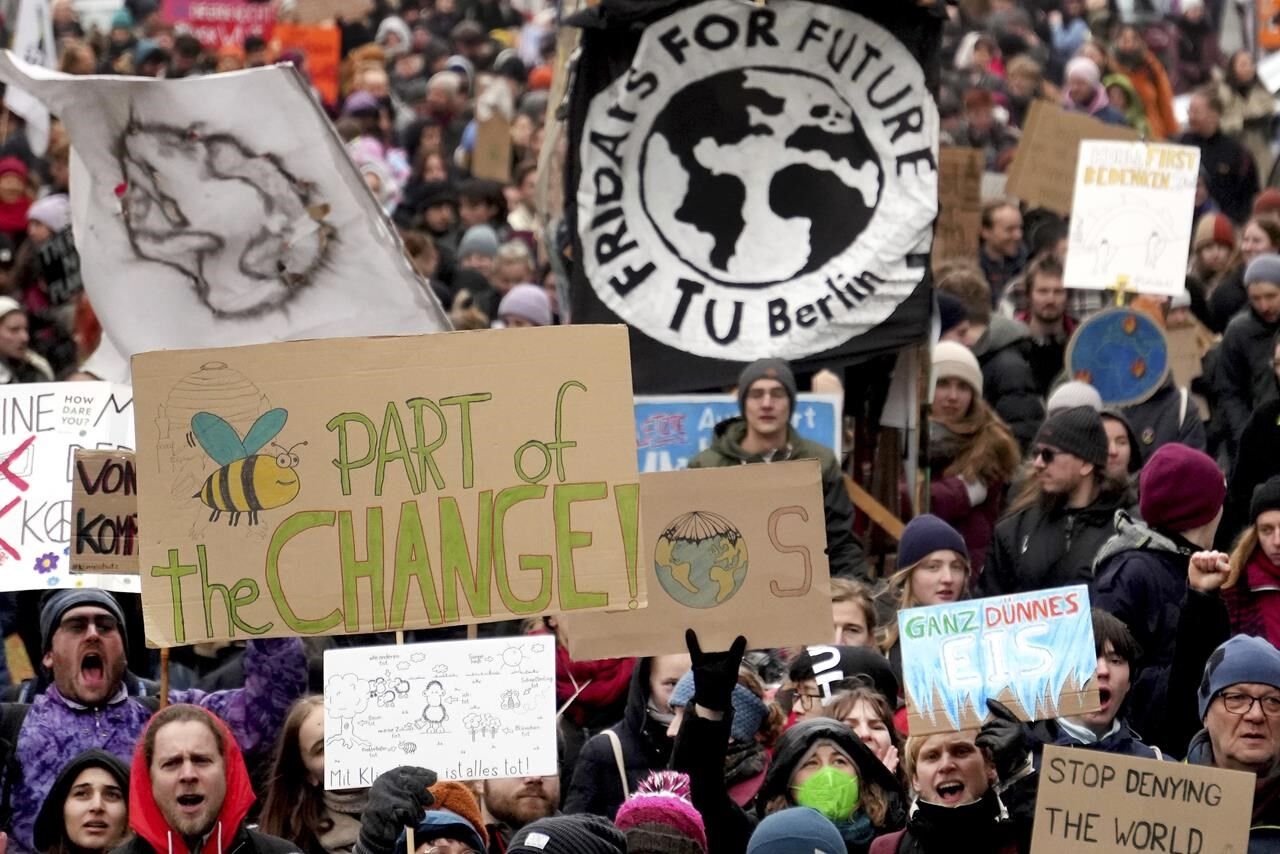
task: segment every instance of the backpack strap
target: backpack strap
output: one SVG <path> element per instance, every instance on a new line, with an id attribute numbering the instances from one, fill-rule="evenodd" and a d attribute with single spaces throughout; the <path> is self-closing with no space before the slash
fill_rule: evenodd
<path id="1" fill-rule="evenodd" d="M 1189 393 L 1187 388 L 1183 387 L 1179 389 L 1180 403 L 1178 426 L 1179 436 L 1181 433 L 1186 417 L 1188 407 Z"/>
<path id="2" fill-rule="evenodd" d="M 0 789 L 0 828 L 11 829 L 12 809 L 12 791 L 22 777 L 22 769 L 17 757 L 17 748 L 20 732 L 30 706 L 24 703 L 1 703 L 0 708 L 0 773 L 3 773 L 3 783 Z"/>
<path id="3" fill-rule="evenodd" d="M 624 800 L 629 799 L 630 795 L 628 781 L 622 749 L 619 737 L 612 729 L 607 729 L 602 732 L 610 741 L 619 774 Z"/>

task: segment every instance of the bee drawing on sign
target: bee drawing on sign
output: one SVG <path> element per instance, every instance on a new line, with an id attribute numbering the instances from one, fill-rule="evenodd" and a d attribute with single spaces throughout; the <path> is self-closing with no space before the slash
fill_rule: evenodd
<path id="1" fill-rule="evenodd" d="M 201 447 L 220 468 L 211 474 L 195 497 L 212 510 L 210 521 L 217 521 L 223 512 L 229 513 L 229 526 L 238 525 L 241 515 L 247 513 L 249 526 L 258 524 L 258 511 L 279 508 L 292 502 L 300 492 L 300 479 L 296 470 L 299 463 L 298 455 L 272 441 L 284 427 L 288 414 L 283 408 L 275 408 L 261 415 L 242 439 L 226 420 L 209 412 L 198 412 L 191 418 L 192 432 Z M 257 453 L 269 443 L 278 448 L 280 453 L 273 455 Z"/>
<path id="2" fill-rule="evenodd" d="M 422 725 L 429 733 L 444 733 L 444 724 L 449 718 L 448 711 L 444 704 L 444 698 L 445 692 L 442 684 L 436 680 L 432 680 L 425 688 L 426 705 L 422 714 Z"/>

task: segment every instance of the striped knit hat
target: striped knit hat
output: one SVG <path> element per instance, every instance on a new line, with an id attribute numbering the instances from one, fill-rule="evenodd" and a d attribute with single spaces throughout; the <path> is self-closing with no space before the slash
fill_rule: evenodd
<path id="1" fill-rule="evenodd" d="M 626 835 L 629 854 L 707 854 L 708 848 L 703 819 L 691 802 L 689 775 L 673 771 L 655 771 L 640 785 L 635 794 L 620 807 L 614 824 Z"/>

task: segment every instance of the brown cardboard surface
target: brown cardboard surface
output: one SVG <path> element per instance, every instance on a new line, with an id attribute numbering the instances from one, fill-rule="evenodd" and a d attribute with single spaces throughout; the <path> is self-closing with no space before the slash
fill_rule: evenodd
<path id="1" fill-rule="evenodd" d="M 1109 125 L 1084 114 L 1064 111 L 1056 105 L 1043 100 L 1034 100 L 1015 155 L 1008 173 L 1007 192 L 1026 203 L 1029 208 L 1043 207 L 1063 215 L 1070 213 L 1076 177 L 1079 143 L 1085 139 L 1135 141 L 1139 139 L 1137 132 L 1126 126 Z"/>
<path id="2" fill-rule="evenodd" d="M 72 520 L 74 535 L 70 544 L 70 564 L 72 573 L 92 572 L 96 573 L 137 574 L 139 570 L 137 528 L 137 499 L 134 452 L 127 451 L 75 449 L 72 482 Z"/>
<path id="3" fill-rule="evenodd" d="M 298 0 L 294 8 L 294 17 L 297 23 L 306 25 L 322 23 L 335 18 L 341 18 L 347 21 L 357 21 L 364 17 L 373 7 L 371 0 Z"/>
<path id="4" fill-rule="evenodd" d="M 621 326 L 571 326 L 377 338 L 313 340 L 232 348 L 140 354 L 133 359 L 144 614 L 148 641 L 161 647 L 231 638 L 352 633 L 471 623 L 645 603 L 644 577 L 635 574 L 638 500 L 630 362 L 626 329 Z"/>
<path id="5" fill-rule="evenodd" d="M 746 635 L 750 649 L 828 642 L 832 635 L 829 582 L 820 467 L 816 459 L 788 462 L 641 474 L 641 567 L 648 592 L 648 607 L 642 611 L 577 614 L 564 620 L 570 653 L 577 660 L 685 652 L 684 629 L 693 627 L 704 650 L 727 650 L 737 635 Z"/>
<path id="6" fill-rule="evenodd" d="M 984 161 L 982 153 L 979 149 L 943 146 L 939 154 L 939 213 L 936 225 L 932 256 L 935 264 L 949 258 L 962 257 L 968 259 L 975 258 L 979 247 Z"/>
<path id="7" fill-rule="evenodd" d="M 471 162 L 471 173 L 476 177 L 489 179 L 505 183 L 511 180 L 511 152 L 512 146 L 510 133 L 511 123 L 502 115 L 495 115 L 487 120 L 478 123 L 476 139 Z"/>
<path id="8" fill-rule="evenodd" d="M 1031 849 L 1034 854 L 1063 854 L 1150 851 L 1245 852 L 1247 847 L 1255 783 L 1255 775 L 1196 765 L 1138 758 L 1104 752 L 1046 746 L 1041 766 Z"/>

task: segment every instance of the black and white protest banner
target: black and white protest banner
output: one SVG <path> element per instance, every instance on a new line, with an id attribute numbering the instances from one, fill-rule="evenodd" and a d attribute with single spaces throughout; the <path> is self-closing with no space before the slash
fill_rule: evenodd
<path id="1" fill-rule="evenodd" d="M 897 349 L 925 337 L 929 314 L 928 260 L 938 199 L 938 116 L 932 93 L 941 20 L 934 10 L 903 3 L 709 0 L 704 2 L 607 0 L 574 19 L 584 32 L 570 97 L 570 133 L 566 188 L 576 261 L 571 302 L 573 322 L 625 321 L 631 328 L 637 391 L 672 391 L 729 382 L 744 361 L 775 355 L 812 366 L 842 364 Z"/>
<path id="2" fill-rule="evenodd" d="M 408 261 L 393 226 L 378 205 L 304 80 L 290 65 L 174 81 L 99 76 L 75 77 L 31 66 L 7 52 L 0 56 L 0 81 L 21 86 L 48 105 L 65 123 L 73 146 L 71 192 L 72 221 L 84 285 L 108 337 L 125 357 L 149 350 L 238 345 L 297 339 L 423 333 L 451 328 L 442 307 Z"/>

